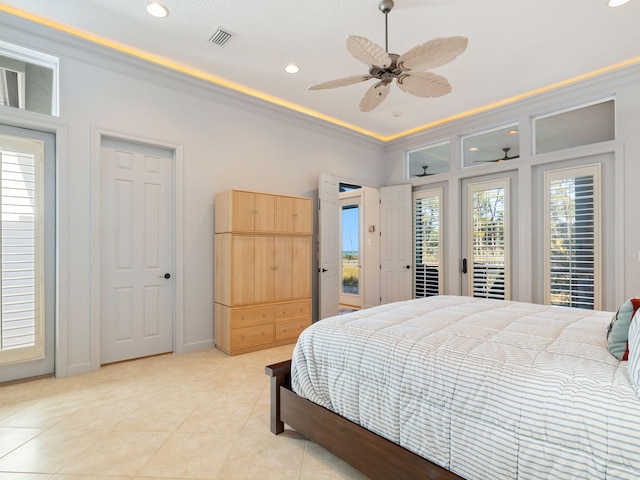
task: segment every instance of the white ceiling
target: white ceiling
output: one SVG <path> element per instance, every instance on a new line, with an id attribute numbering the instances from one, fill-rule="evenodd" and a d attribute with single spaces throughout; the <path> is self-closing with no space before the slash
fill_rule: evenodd
<path id="1" fill-rule="evenodd" d="M 361 97 L 373 81 L 330 90 L 308 91 L 308 86 L 337 78 L 368 73 L 368 68 L 345 51 L 345 41 L 348 35 L 359 35 L 370 39 L 384 47 L 384 16 L 378 9 L 378 0 L 162 0 L 171 13 L 164 19 L 152 18 L 145 10 L 146 0 L 3 0 L 0 10 L 17 9 L 160 57 L 197 71 L 206 73 L 342 122 L 378 137 L 394 137 L 413 129 L 627 61 L 640 62 L 640 0 L 633 0 L 618 8 L 607 7 L 607 0 L 396 0 L 395 7 L 389 15 L 389 52 L 400 54 L 432 38 L 459 35 L 469 37 L 468 50 L 451 63 L 435 69 L 435 73 L 445 76 L 452 86 L 452 93 L 435 99 L 413 97 L 394 87 L 383 105 L 368 113 L 359 112 L 358 105 Z M 234 35 L 223 48 L 207 41 L 218 26 Z M 295 75 L 284 73 L 284 66 L 291 62 L 298 64 L 301 70 Z"/>

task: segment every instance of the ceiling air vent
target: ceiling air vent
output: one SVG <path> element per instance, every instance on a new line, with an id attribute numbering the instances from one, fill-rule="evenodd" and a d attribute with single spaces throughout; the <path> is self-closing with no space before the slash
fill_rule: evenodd
<path id="1" fill-rule="evenodd" d="M 209 42 L 215 44 L 219 46 L 223 47 L 232 36 L 232 34 L 225 31 L 218 27 L 209 39 Z"/>

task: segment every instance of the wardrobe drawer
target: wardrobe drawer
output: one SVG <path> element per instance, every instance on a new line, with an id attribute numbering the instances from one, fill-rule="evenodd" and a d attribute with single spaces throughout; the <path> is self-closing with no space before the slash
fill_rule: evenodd
<path id="1" fill-rule="evenodd" d="M 301 301 L 292 302 L 274 305 L 274 314 L 276 322 L 296 318 L 311 318 L 311 300 L 305 300 Z"/>
<path id="2" fill-rule="evenodd" d="M 274 342 L 274 330 L 273 323 L 268 324 L 232 329 L 231 334 L 231 350 L 258 345 L 266 344 Z"/>
<path id="3" fill-rule="evenodd" d="M 292 319 L 290 320 L 282 320 L 276 323 L 275 329 L 276 331 L 276 342 L 280 343 L 290 341 L 291 343 L 295 342 L 302 331 L 311 324 L 310 319 Z"/>
<path id="4" fill-rule="evenodd" d="M 231 312 L 231 328 L 234 329 L 258 325 L 268 324 L 272 325 L 273 321 L 273 305 L 268 305 L 266 306 L 240 308 L 234 308 Z"/>

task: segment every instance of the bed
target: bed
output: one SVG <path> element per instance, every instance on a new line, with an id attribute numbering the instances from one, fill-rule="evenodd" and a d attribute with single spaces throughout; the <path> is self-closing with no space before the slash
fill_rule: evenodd
<path id="1" fill-rule="evenodd" d="M 301 333 L 290 361 L 265 367 L 271 378 L 271 432 L 284 432 L 284 423 L 348 462 L 373 479 L 404 479 L 421 478 L 447 480 L 604 479 L 639 479 L 640 471 L 640 400 L 630 382 L 627 361 L 620 361 L 609 352 L 605 333 L 613 313 L 470 297 L 440 296 L 385 305 L 319 321 Z"/>

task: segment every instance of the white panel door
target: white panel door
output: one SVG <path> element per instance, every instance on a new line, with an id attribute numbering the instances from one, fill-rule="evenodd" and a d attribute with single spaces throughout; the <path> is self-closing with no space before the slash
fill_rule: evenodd
<path id="1" fill-rule="evenodd" d="M 388 303 L 396 301 L 412 299 L 413 273 L 413 257 L 412 193 L 410 184 L 390 187 L 384 187 L 380 189 L 381 253 L 381 303 Z"/>
<path id="2" fill-rule="evenodd" d="M 101 151 L 101 284 L 100 288 L 101 364 L 173 351 L 173 281 L 171 277 L 173 262 L 173 167 L 172 152 L 165 151 L 159 154 L 142 146 L 123 144 L 113 147 L 104 142 Z"/>
<path id="3" fill-rule="evenodd" d="M 340 259 L 339 244 L 339 180 L 327 174 L 321 173 L 319 183 L 319 294 L 320 298 L 319 305 L 319 319 L 337 315 L 339 311 Z"/>

